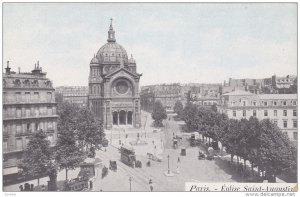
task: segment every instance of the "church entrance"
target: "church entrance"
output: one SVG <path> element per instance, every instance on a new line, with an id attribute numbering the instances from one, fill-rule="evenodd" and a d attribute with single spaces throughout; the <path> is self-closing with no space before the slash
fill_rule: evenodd
<path id="1" fill-rule="evenodd" d="M 122 125 L 126 125 L 126 112 L 122 110 L 122 111 L 119 112 L 119 124 Z"/>
<path id="2" fill-rule="evenodd" d="M 114 111 L 112 115 L 113 115 L 113 125 L 132 125 L 133 123 L 133 112 L 131 111 L 126 111 L 123 110 L 119 111 Z"/>

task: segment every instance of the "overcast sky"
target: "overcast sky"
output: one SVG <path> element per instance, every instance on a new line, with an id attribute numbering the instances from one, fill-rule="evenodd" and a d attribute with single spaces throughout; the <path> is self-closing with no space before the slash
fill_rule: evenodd
<path id="1" fill-rule="evenodd" d="M 236 4 L 230 3 L 212 4 L 196 3 L 161 3 L 157 4 L 145 3 L 115 3 L 111 4 L 105 3 L 68 3 L 19 4 L 7 3 L 3 5 L 3 65 L 6 66 L 6 61 L 10 59 L 13 70 L 17 71 L 20 66 L 22 72 L 28 72 L 32 70 L 37 59 L 49 78 L 54 81 L 54 86 L 67 85 L 88 85 L 89 65 L 91 59 L 101 46 L 107 42 L 107 33 L 110 21 L 110 17 L 114 18 L 113 25 L 116 32 L 116 41 L 126 49 L 128 55 L 132 54 L 136 60 L 138 72 L 143 74 L 140 81 L 140 85 L 177 82 L 184 83 L 192 82 L 205 83 L 221 83 L 229 78 L 265 78 L 275 74 L 281 76 L 289 74 L 297 74 L 297 3 L 281 4 L 271 3 L 261 4 L 249 3 Z"/>

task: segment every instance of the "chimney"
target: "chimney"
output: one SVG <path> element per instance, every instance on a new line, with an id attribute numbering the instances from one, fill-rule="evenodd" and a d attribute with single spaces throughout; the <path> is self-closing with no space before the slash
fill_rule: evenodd
<path id="1" fill-rule="evenodd" d="M 7 61 L 7 67 L 5 68 L 6 72 L 6 74 L 10 74 L 11 67 L 10 69 L 9 65 L 9 61 Z"/>

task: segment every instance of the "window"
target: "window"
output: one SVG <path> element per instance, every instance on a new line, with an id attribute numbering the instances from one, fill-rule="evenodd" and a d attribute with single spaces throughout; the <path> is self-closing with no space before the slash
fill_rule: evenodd
<path id="1" fill-rule="evenodd" d="M 31 109 L 27 107 L 25 111 L 26 115 L 26 117 L 30 117 L 31 113 Z"/>
<path id="2" fill-rule="evenodd" d="M 243 117 L 247 116 L 246 115 L 246 110 L 243 110 Z"/>
<path id="3" fill-rule="evenodd" d="M 253 102 L 253 106 L 256 106 L 256 102 Z"/>
<path id="4" fill-rule="evenodd" d="M 269 105 L 268 104 L 265 100 L 264 105 L 265 106 Z"/>
<path id="5" fill-rule="evenodd" d="M 52 107 L 47 107 L 47 115 L 52 115 Z"/>
<path id="6" fill-rule="evenodd" d="M 36 107 L 34 109 L 35 116 L 38 117 L 39 115 L 39 109 L 40 108 Z"/>
<path id="7" fill-rule="evenodd" d="M 47 126 L 48 130 L 52 130 L 53 128 L 52 122 L 48 122 Z"/>
<path id="8" fill-rule="evenodd" d="M 276 106 L 277 106 L 277 101 L 273 101 L 273 105 Z"/>
<path id="9" fill-rule="evenodd" d="M 268 116 L 268 110 L 264 110 L 264 116 Z"/>
<path id="10" fill-rule="evenodd" d="M 274 116 L 277 116 L 277 110 L 274 110 Z"/>
<path id="11" fill-rule="evenodd" d="M 287 110 L 283 110 L 283 116 L 287 116 Z"/>
<path id="12" fill-rule="evenodd" d="M 21 118 L 22 116 L 22 110 L 19 106 L 19 108 L 16 108 L 16 116 L 17 118 Z"/>
<path id="13" fill-rule="evenodd" d="M 51 92 L 47 92 L 47 102 L 51 102 L 52 100 L 52 93 Z"/>
<path id="14" fill-rule="evenodd" d="M 297 132 L 293 132 L 293 136 L 294 140 L 297 140 L 298 136 L 297 138 Z"/>
<path id="15" fill-rule="evenodd" d="M 253 110 L 253 116 L 256 117 L 256 110 Z"/>
<path id="16" fill-rule="evenodd" d="M 21 124 L 17 124 L 16 126 L 16 130 L 17 134 L 23 133 L 22 132 L 22 125 Z"/>
<path id="17" fill-rule="evenodd" d="M 6 103 L 7 99 L 7 93 L 5 92 L 3 92 L 3 103 Z"/>
<path id="18" fill-rule="evenodd" d="M 293 116 L 297 116 L 297 110 L 293 110 Z"/>
<path id="19" fill-rule="evenodd" d="M 293 101 L 293 105 L 297 105 L 297 101 Z"/>
<path id="20" fill-rule="evenodd" d="M 30 102 L 30 92 L 25 92 L 25 102 L 28 103 Z"/>
<path id="21" fill-rule="evenodd" d="M 297 128 L 297 120 L 294 120 L 293 123 L 293 128 Z"/>
<path id="22" fill-rule="evenodd" d="M 27 132 L 31 132 L 30 129 L 30 123 L 27 123 L 26 126 L 26 130 Z"/>
<path id="23" fill-rule="evenodd" d="M 233 111 L 233 117 L 236 117 L 236 111 Z"/>
<path id="24" fill-rule="evenodd" d="M 35 123 L 35 131 L 38 131 L 39 129 L 39 124 L 37 123 Z"/>
<path id="25" fill-rule="evenodd" d="M 22 150 L 23 142 L 22 144 L 22 139 L 20 138 L 18 139 L 16 139 L 16 149 L 18 150 Z"/>
<path id="26" fill-rule="evenodd" d="M 7 141 L 3 141 L 3 152 L 6 153 L 8 148 L 8 146 Z"/>
<path id="27" fill-rule="evenodd" d="M 15 94 L 16 102 L 21 102 L 21 92 L 16 92 Z"/>
<path id="28" fill-rule="evenodd" d="M 286 101 L 283 101 L 283 105 L 286 106 Z"/>
<path id="29" fill-rule="evenodd" d="M 278 121 L 276 120 L 274 120 L 274 124 L 278 126 Z"/>
<path id="30" fill-rule="evenodd" d="M 286 128 L 287 128 L 287 121 L 285 121 L 287 120 L 283 121 L 283 127 Z"/>
<path id="31" fill-rule="evenodd" d="M 243 101 L 243 106 L 246 106 L 246 101 Z"/>
<path id="32" fill-rule="evenodd" d="M 39 101 L 39 92 L 34 92 L 34 101 L 37 102 Z"/>

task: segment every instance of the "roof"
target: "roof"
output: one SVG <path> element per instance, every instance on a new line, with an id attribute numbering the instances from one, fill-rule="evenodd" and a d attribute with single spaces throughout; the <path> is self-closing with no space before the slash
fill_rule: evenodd
<path id="1" fill-rule="evenodd" d="M 272 99 L 276 99 L 283 100 L 290 99 L 297 100 L 297 94 L 259 94 L 258 97 L 263 100 L 263 99 L 267 100 Z"/>
<path id="2" fill-rule="evenodd" d="M 227 96 L 235 96 L 250 95 L 255 95 L 253 94 L 252 93 L 241 90 L 235 90 L 235 91 L 224 94 L 222 95 Z"/>

